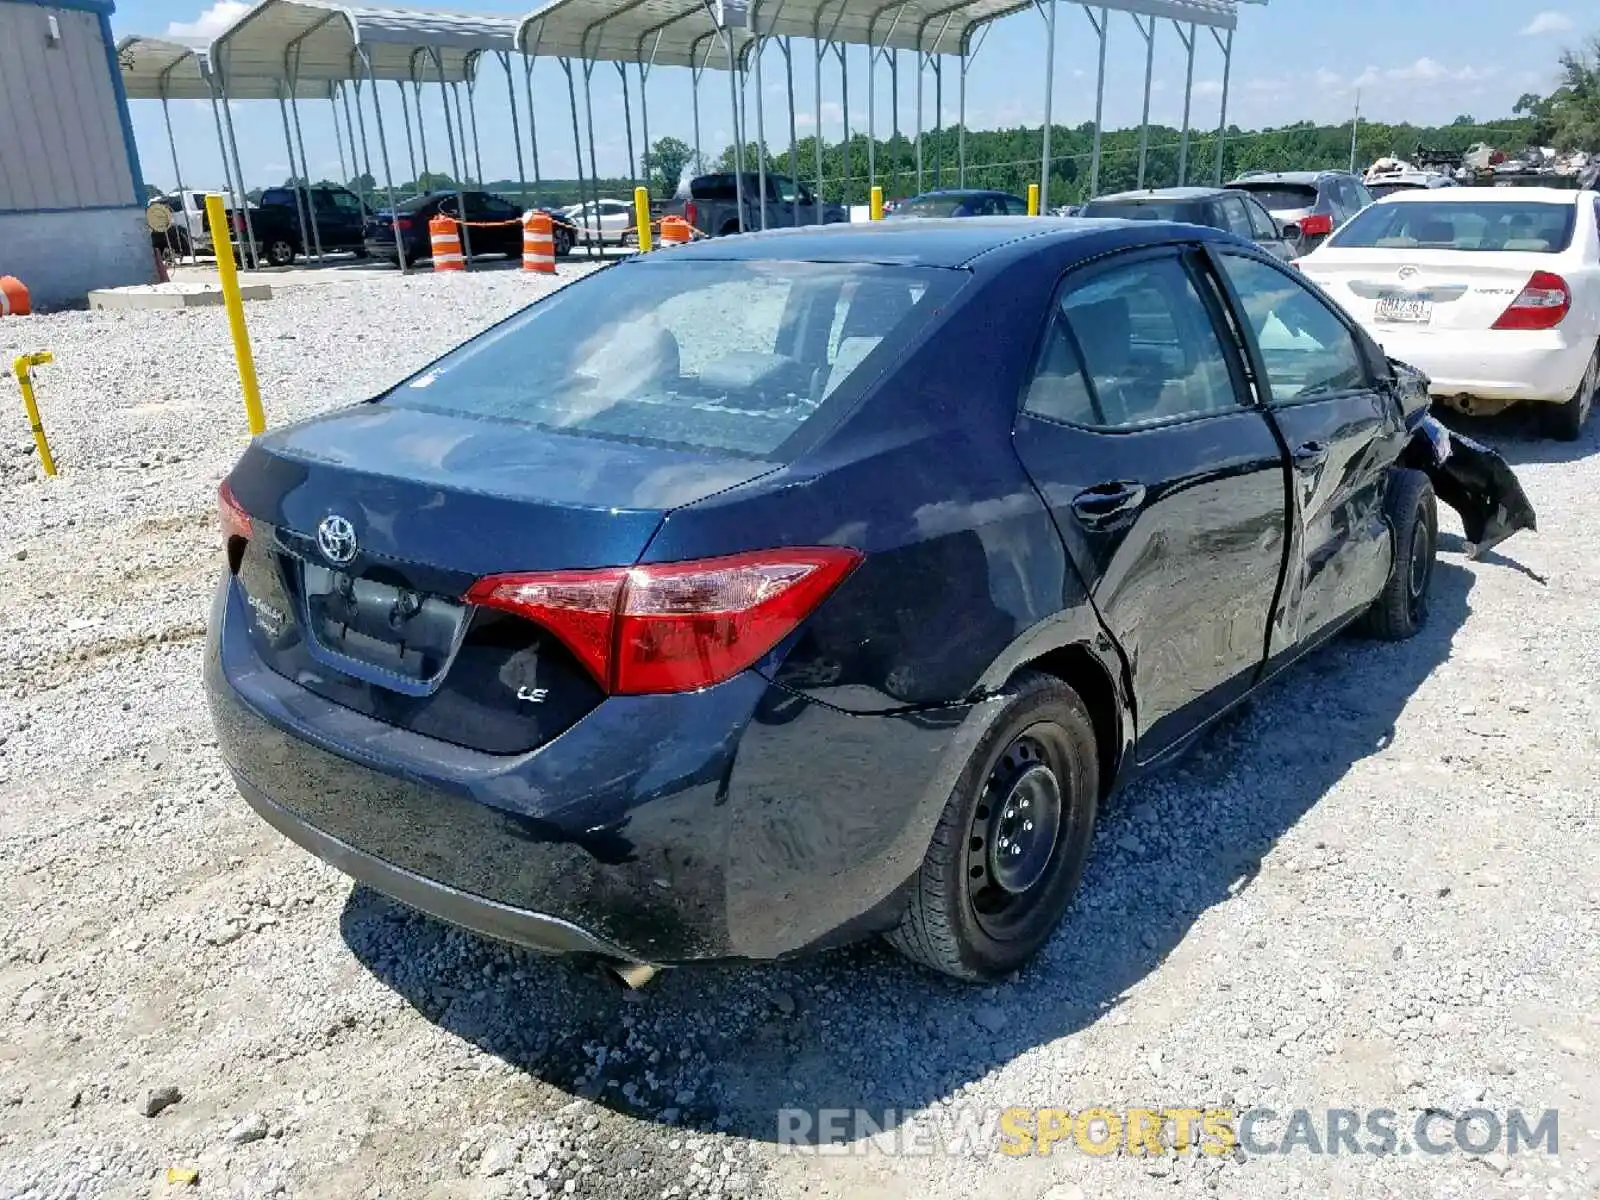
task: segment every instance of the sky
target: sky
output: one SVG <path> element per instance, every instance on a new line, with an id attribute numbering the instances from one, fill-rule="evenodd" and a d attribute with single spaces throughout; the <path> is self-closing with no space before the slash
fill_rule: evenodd
<path id="1" fill-rule="evenodd" d="M 1446 123 L 1465 113 L 1486 124 L 1509 115 L 1519 95 L 1555 86 L 1559 51 L 1600 30 L 1600 18 L 1585 0 L 1459 0 L 1271 0 L 1264 6 L 1244 4 L 1235 40 L 1228 110 L 1229 124 L 1251 130 L 1301 121 L 1343 123 L 1357 109 L 1374 120 Z M 967 98 L 968 128 L 1009 128 L 1042 122 L 1045 20 L 1029 10 L 995 23 L 969 64 Z M 1094 117 L 1096 39 L 1085 8 L 1062 0 L 1058 10 L 1053 121 L 1075 126 Z M 238 0 L 219 0 L 210 7 L 167 0 L 119 0 L 113 23 L 115 34 L 215 34 L 248 8 Z M 1139 125 L 1146 44 L 1131 15 L 1112 12 L 1108 43 L 1105 127 Z M 246 101 L 232 105 L 247 187 L 281 183 L 291 172 L 276 102 Z M 571 178 L 575 159 L 565 79 L 555 61 L 540 59 L 533 74 L 541 169 L 545 178 Z M 483 178 L 516 178 L 517 164 L 503 74 L 494 61 L 485 64 L 477 106 Z M 173 101 L 171 114 L 184 181 L 190 187 L 221 188 L 224 179 L 209 105 Z M 629 175 L 622 98 L 616 70 L 603 64 L 592 75 L 596 152 L 601 176 Z M 651 140 L 670 135 L 694 144 L 689 72 L 657 67 L 647 81 Z M 1178 127 L 1182 113 L 1186 56 L 1172 23 L 1157 25 L 1151 122 Z M 130 106 L 145 179 L 163 188 L 174 184 L 174 167 L 158 101 L 133 101 Z M 1196 60 L 1192 121 L 1198 129 L 1215 128 L 1222 91 L 1222 54 L 1203 28 Z M 340 178 L 340 153 L 328 104 L 301 102 L 301 118 L 313 177 Z M 733 140 L 726 75 L 707 71 L 700 84 L 702 148 L 713 157 Z M 781 54 L 772 46 L 763 61 L 766 130 L 769 147 L 787 146 L 788 112 Z M 811 44 L 794 43 L 798 134 L 806 138 L 816 127 Z M 409 179 L 397 87 L 385 82 L 379 89 L 396 182 Z M 867 128 L 867 52 L 858 46 L 849 50 L 850 126 L 855 133 Z M 837 141 L 843 130 L 839 63 L 831 58 L 823 67 L 823 135 Z M 424 103 L 432 169 L 446 169 L 442 108 L 434 87 Z M 901 54 L 900 128 L 911 133 L 917 82 L 913 55 Z M 513 14 L 529 11 L 530 0 L 452 0 L 446 7 Z M 887 71 L 878 70 L 875 115 L 880 138 L 891 125 Z M 956 121 L 958 65 L 952 60 L 944 72 L 945 121 Z M 924 83 L 925 122 L 932 128 L 935 90 L 930 76 Z M 632 80 L 635 152 L 639 152 L 639 95 Z M 369 126 L 374 173 L 381 180 L 375 131 Z M 754 137 L 754 82 L 745 104 Z"/>

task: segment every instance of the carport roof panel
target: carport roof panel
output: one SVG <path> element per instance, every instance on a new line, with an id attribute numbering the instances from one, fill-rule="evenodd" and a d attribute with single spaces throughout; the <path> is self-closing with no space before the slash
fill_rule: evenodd
<path id="1" fill-rule="evenodd" d="M 518 20 L 513 17 L 343 5 L 320 0 L 263 0 L 242 16 L 213 42 L 210 51 L 232 96 L 236 80 L 259 76 L 286 77 L 291 65 L 301 79 L 348 80 L 366 77 L 355 55 L 358 45 L 366 51 L 377 79 L 438 81 L 439 68 L 426 51 L 438 53 L 446 80 L 457 82 L 471 78 L 476 58 L 484 52 L 514 50 Z"/>
<path id="2" fill-rule="evenodd" d="M 196 39 L 131 35 L 117 42 L 117 55 L 125 92 L 129 99 L 207 100 L 211 98 L 209 49 L 204 41 Z M 241 78 L 230 83 L 230 96 L 235 99 L 269 99 L 279 97 L 280 81 L 275 77 Z M 301 80 L 295 91 L 300 99 L 322 99 L 331 96 L 331 85 L 326 80 Z"/>
<path id="3" fill-rule="evenodd" d="M 727 54 L 720 32 L 702 0 L 556 0 L 521 20 L 517 45 L 527 55 L 641 63 L 653 65 L 727 68 Z M 744 28 L 732 30 L 736 55 L 742 55 L 751 37 Z"/>

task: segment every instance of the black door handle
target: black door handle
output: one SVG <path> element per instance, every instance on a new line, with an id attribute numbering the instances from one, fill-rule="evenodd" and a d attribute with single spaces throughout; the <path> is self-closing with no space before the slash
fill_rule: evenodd
<path id="1" fill-rule="evenodd" d="M 1073 498 L 1071 505 L 1075 518 L 1085 527 L 1091 529 L 1103 529 L 1117 525 L 1135 513 L 1143 505 L 1147 489 L 1139 483 L 1120 481 L 1099 484 L 1080 492 Z"/>
<path id="2" fill-rule="evenodd" d="M 1294 450 L 1292 457 L 1295 467 L 1302 469 L 1310 469 L 1319 468 L 1326 463 L 1329 453 L 1328 447 L 1324 444 L 1316 441 L 1309 441 L 1301 445 Z"/>

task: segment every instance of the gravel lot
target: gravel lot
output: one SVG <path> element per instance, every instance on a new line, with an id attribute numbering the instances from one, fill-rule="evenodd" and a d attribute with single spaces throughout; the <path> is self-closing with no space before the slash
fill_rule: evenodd
<path id="1" fill-rule="evenodd" d="M 51 347 L 38 387 L 62 477 L 44 482 L 13 398 L 0 428 L 0 1198 L 142 1196 L 987 1198 L 1595 1196 L 1600 1182 L 1600 873 L 1595 851 L 1600 723 L 1600 568 L 1593 547 L 1600 423 L 1575 447 L 1538 441 L 1508 422 L 1473 430 L 1507 450 L 1540 512 L 1542 533 L 1517 537 L 1485 562 L 1466 562 L 1453 520 L 1426 634 L 1400 647 L 1340 640 L 1219 729 L 1181 767 L 1127 795 L 1104 819 L 1079 906 L 1041 961 L 1009 986 L 971 990 L 919 973 L 875 945 L 779 967 L 668 972 L 646 992 L 627 994 L 575 965 L 527 957 L 414 916 L 322 867 L 253 817 L 225 780 L 200 695 L 200 659 L 207 598 L 218 568 L 214 486 L 243 445 L 243 419 L 221 311 L 66 315 L 0 322 L 0 356 Z M 1391 1108 L 1406 1122 L 1427 1109 L 1560 1109 L 1561 1154 L 1091 1158 L 1069 1149 L 1027 1158 L 796 1154 L 777 1146 L 777 1109 L 861 1106 L 911 1115 L 900 1132 L 1009 1105 L 1257 1106 Z M 284 289 L 249 313 L 269 419 L 276 423 L 361 397 L 522 303 L 542 284 L 500 272 Z M 194 1185 L 165 1181 L 169 1167 L 199 1172 Z"/>

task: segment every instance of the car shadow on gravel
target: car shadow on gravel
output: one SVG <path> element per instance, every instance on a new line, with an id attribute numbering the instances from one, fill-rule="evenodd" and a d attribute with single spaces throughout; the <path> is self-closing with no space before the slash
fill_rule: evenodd
<path id="1" fill-rule="evenodd" d="M 627 993 L 579 962 L 528 955 L 449 928 L 355 886 L 342 913 L 341 932 L 358 960 L 430 1022 L 562 1092 L 647 1122 L 725 1131 L 760 1141 L 815 1140 L 818 1128 L 780 1110 L 865 1110 L 889 1127 L 1032 1050 L 1111 1017 L 1126 991 L 1163 965 L 1202 914 L 1250 887 L 1267 852 L 1358 762 L 1388 747 L 1399 715 L 1418 686 L 1445 660 L 1468 613 L 1472 576 L 1450 555 L 1438 563 L 1430 624 L 1413 641 L 1387 645 L 1341 636 L 1207 733 L 1181 762 L 1128 790 L 1104 811 L 1079 899 L 1057 936 L 1021 977 L 994 987 L 964 986 L 909 966 L 876 941 L 790 963 L 670 969 L 643 992 Z M 1350 833 L 1352 853 L 1383 835 L 1368 829 Z M 1238 947 L 1240 957 L 1270 952 L 1253 943 Z"/>

